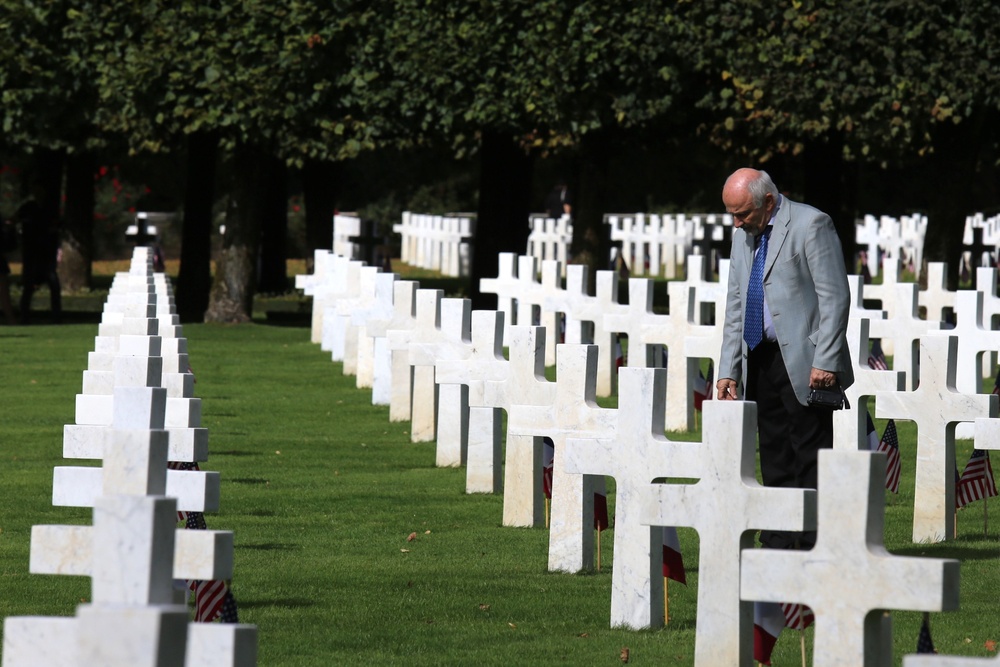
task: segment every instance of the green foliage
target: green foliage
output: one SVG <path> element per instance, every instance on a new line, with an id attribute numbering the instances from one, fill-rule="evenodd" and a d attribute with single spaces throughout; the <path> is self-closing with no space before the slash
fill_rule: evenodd
<path id="1" fill-rule="evenodd" d="M 91 45 L 79 63 L 94 71 L 100 96 L 97 117 L 103 128 L 124 135 L 134 150 L 167 150 L 178 135 L 219 129 L 228 148 L 243 140 L 265 146 L 297 163 L 308 157 L 337 158 L 353 155 L 372 145 L 368 123 L 339 103 L 341 78 L 350 70 L 344 59 L 345 45 L 363 14 L 363 4 L 347 0 L 326 4 L 298 2 L 275 3 L 257 0 L 248 2 L 154 2 L 138 4 L 96 3 L 72 15 L 67 32 Z"/>
<path id="2" fill-rule="evenodd" d="M 679 3 L 676 25 L 679 39 L 691 48 L 691 62 L 703 85 L 700 106 L 711 113 L 704 126 L 720 144 L 766 158 L 775 153 L 798 153 L 809 139 L 835 132 L 843 134 L 849 156 L 881 160 L 924 154 L 933 149 L 938 126 L 961 123 L 986 109 L 997 109 L 1000 98 L 1000 79 L 994 66 L 1000 7 L 963 0 L 957 3 L 796 0 L 790 3 L 738 2 L 727 0 Z"/>

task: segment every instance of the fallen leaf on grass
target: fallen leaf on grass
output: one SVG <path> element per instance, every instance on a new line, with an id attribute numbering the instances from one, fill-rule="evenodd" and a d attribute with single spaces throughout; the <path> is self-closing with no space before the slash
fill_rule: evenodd
<path id="1" fill-rule="evenodd" d="M 622 663 L 629 663 L 629 656 L 630 652 L 628 647 L 623 647 L 620 652 L 620 658 Z"/>
<path id="2" fill-rule="evenodd" d="M 281 452 L 280 450 L 276 450 L 275 454 L 280 456 Z"/>
<path id="3" fill-rule="evenodd" d="M 585 632 L 578 634 L 578 637 L 583 638 L 587 638 L 589 637 L 589 633 Z"/>
<path id="4" fill-rule="evenodd" d="M 410 553 L 410 550 L 408 549 L 402 548 L 401 551 L 403 553 Z"/>
<path id="5" fill-rule="evenodd" d="M 431 534 L 431 530 L 427 530 L 423 533 L 426 535 L 427 535 Z"/>
<path id="6" fill-rule="evenodd" d="M 993 652 L 997 651 L 997 642 L 993 640 L 986 640 L 984 645 L 987 650 Z"/>
<path id="7" fill-rule="evenodd" d="M 407 541 L 410 542 L 414 541 L 417 537 L 417 533 L 415 532 L 411 532 L 407 538 Z"/>
<path id="8" fill-rule="evenodd" d="M 508 626 L 513 629 L 516 629 L 517 626 L 513 623 L 508 622 Z"/>
<path id="9" fill-rule="evenodd" d="M 489 611 L 491 607 L 491 605 L 485 603 L 481 603 L 480 605 L 479 603 L 479 609 L 482 611 Z"/>

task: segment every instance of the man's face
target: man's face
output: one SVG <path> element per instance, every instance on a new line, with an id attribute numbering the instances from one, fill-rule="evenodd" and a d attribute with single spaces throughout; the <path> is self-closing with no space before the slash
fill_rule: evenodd
<path id="1" fill-rule="evenodd" d="M 763 232 L 772 217 L 775 203 L 773 196 L 768 192 L 761 207 L 755 207 L 751 194 L 744 188 L 730 192 L 725 192 L 723 198 L 726 211 L 732 215 L 734 220 L 734 226 L 742 229 L 753 236 L 757 236 Z"/>

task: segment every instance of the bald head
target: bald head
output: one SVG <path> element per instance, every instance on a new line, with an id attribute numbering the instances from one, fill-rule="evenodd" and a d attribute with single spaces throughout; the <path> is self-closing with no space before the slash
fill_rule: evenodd
<path id="1" fill-rule="evenodd" d="M 761 233 L 767 225 L 773 213 L 778 197 L 777 189 L 767 172 L 750 168 L 737 169 L 726 181 L 721 195 L 727 212 L 734 216 L 734 225 L 755 236 Z"/>

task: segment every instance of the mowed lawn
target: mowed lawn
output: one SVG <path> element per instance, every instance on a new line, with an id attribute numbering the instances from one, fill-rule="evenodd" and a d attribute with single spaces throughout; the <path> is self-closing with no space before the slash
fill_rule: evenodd
<path id="1" fill-rule="evenodd" d="M 361 390 L 309 338 L 309 329 L 256 324 L 240 326 L 184 325 L 212 455 L 202 468 L 222 472 L 222 511 L 206 516 L 210 528 L 235 531 L 236 569 L 233 585 L 243 621 L 258 625 L 260 665 L 396 664 L 401 665 L 621 665 L 625 648 L 631 665 L 693 665 L 699 539 L 689 528 L 680 531 L 689 585 L 670 584 L 670 622 L 665 628 L 638 632 L 609 628 L 613 530 L 602 533 L 602 571 L 575 575 L 547 573 L 547 531 L 501 527 L 502 496 L 464 494 L 464 469 L 435 469 L 433 443 L 410 444 L 408 423 L 389 423 L 387 408 L 371 406 L 371 391 Z M 73 615 L 76 605 L 90 599 L 89 579 L 28 574 L 30 527 L 42 523 L 91 523 L 89 510 L 51 507 L 52 468 L 59 465 L 94 465 L 61 458 L 62 426 L 74 422 L 74 403 L 98 328 L 93 324 L 0 328 L 0 451 L 4 494 L 0 498 L 1 615 Z M 987 656 L 1000 631 L 996 600 L 1000 578 L 997 518 L 985 538 L 982 501 L 959 513 L 959 539 L 944 545 L 910 544 L 916 428 L 900 423 L 904 471 L 900 494 L 889 497 L 885 532 L 888 549 L 898 554 L 962 559 L 961 610 L 931 615 L 933 638 L 941 653 Z M 917 611 L 893 613 L 896 662 L 915 649 L 921 616 Z M 785 630 L 775 650 L 774 665 L 800 665 L 798 632 Z M 972 444 L 963 441 L 958 448 L 959 467 L 964 466 Z M 812 628 L 805 633 L 807 651 L 812 645 Z M 614 486 L 609 479 L 609 500 L 613 510 Z"/>

